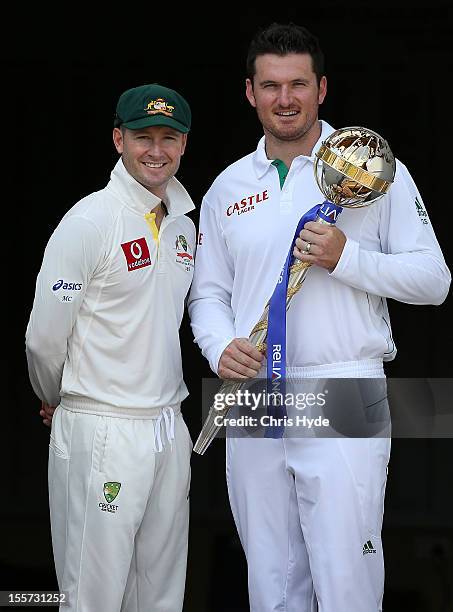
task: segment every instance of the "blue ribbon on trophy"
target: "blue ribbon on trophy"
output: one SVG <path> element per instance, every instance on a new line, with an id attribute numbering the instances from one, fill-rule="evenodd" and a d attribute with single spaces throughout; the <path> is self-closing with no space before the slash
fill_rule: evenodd
<path id="1" fill-rule="evenodd" d="M 267 340 L 267 392 L 268 396 L 267 409 L 270 424 L 266 427 L 264 437 L 269 438 L 282 438 L 285 427 L 284 422 L 287 415 L 285 402 L 286 392 L 286 326 L 287 292 L 291 265 L 294 261 L 293 252 L 296 240 L 306 223 L 310 221 L 315 221 L 331 225 L 335 224 L 337 218 L 343 209 L 327 200 L 321 204 L 316 205 L 303 215 L 298 224 L 284 265 L 273 294 L 270 300 L 269 305 Z"/>

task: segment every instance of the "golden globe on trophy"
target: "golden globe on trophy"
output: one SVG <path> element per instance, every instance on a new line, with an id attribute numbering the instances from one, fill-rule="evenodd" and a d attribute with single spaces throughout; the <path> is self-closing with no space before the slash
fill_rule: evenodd
<path id="1" fill-rule="evenodd" d="M 363 127 L 347 127 L 335 131 L 323 142 L 315 155 L 314 171 L 317 183 L 326 200 L 317 210 L 315 222 L 334 225 L 342 208 L 359 208 L 368 206 L 387 193 L 394 179 L 396 167 L 395 159 L 387 142 L 378 133 Z M 195 453 L 203 455 L 222 426 L 221 422 L 228 412 L 231 406 L 225 403 L 220 407 L 218 401 L 211 407 L 194 448 Z M 292 298 L 301 288 L 309 268 L 310 264 L 296 260 L 289 268 L 289 277 L 286 298 L 286 309 L 289 308 Z M 263 313 L 249 335 L 250 342 L 265 354 L 268 328 L 269 302 L 264 308 Z M 224 381 L 215 397 L 236 394 L 247 383 L 234 381 Z"/>

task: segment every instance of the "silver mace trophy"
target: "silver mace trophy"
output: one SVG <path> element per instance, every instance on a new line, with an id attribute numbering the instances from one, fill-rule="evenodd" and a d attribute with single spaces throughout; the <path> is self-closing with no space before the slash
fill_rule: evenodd
<path id="1" fill-rule="evenodd" d="M 354 209 L 368 206 L 387 193 L 394 179 L 396 167 L 395 160 L 388 143 L 377 133 L 363 127 L 346 127 L 333 132 L 322 144 L 316 155 L 314 170 L 317 183 L 326 200 L 321 208 L 324 219 L 317 215 L 316 222 L 334 226 L 338 212 L 332 206 L 329 212 L 331 202 L 337 206 Z M 219 408 L 212 405 L 193 450 L 202 456 L 222 426 L 216 423 L 221 423 L 231 407 L 225 404 Z M 289 308 L 292 298 L 301 288 L 311 264 L 296 260 L 290 267 L 290 271 L 285 308 Z M 269 302 L 265 307 L 263 313 L 251 332 L 249 338 L 250 342 L 265 354 L 268 325 Z M 233 381 L 224 381 L 216 395 L 236 394 L 248 381 L 237 382 Z"/>

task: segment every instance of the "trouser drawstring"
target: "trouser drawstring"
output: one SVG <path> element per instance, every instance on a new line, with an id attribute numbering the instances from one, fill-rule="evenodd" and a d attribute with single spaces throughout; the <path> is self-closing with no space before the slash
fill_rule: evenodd
<path id="1" fill-rule="evenodd" d="M 154 427 L 154 443 L 155 451 L 160 453 L 163 449 L 163 445 L 161 433 L 161 426 L 163 421 L 165 425 L 165 431 L 167 439 L 172 449 L 172 442 L 174 439 L 174 433 L 175 417 L 173 409 L 171 407 L 167 407 L 163 408 L 161 413 L 156 420 Z"/>

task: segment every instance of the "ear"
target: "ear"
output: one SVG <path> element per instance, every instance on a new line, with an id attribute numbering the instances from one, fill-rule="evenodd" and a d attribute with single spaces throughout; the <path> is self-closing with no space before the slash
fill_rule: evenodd
<path id="1" fill-rule="evenodd" d="M 255 108 L 256 108 L 256 102 L 253 89 L 253 83 L 248 77 L 246 80 L 246 96 L 250 104 Z"/>
<path id="2" fill-rule="evenodd" d="M 318 103 L 321 105 L 323 102 L 327 92 L 327 80 L 325 76 L 323 76 L 320 81 L 318 96 Z"/>
<path id="3" fill-rule="evenodd" d="M 187 139 L 188 135 L 187 133 L 183 133 L 182 136 L 181 153 L 181 155 L 183 155 L 185 151 L 187 143 Z"/>
<path id="4" fill-rule="evenodd" d="M 114 145 L 117 151 L 120 155 L 123 151 L 123 136 L 122 131 L 118 128 L 114 128 L 113 131 L 113 139 Z"/>

